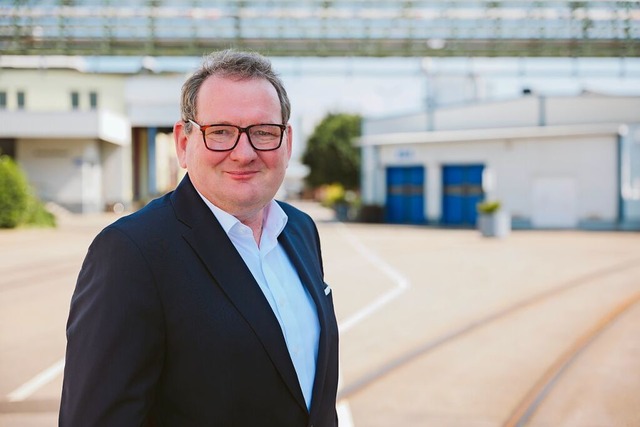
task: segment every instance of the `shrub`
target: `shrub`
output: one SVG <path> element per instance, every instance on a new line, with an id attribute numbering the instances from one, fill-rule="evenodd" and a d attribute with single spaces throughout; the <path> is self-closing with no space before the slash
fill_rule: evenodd
<path id="1" fill-rule="evenodd" d="M 12 228 L 17 226 L 23 222 L 28 207 L 30 195 L 28 182 L 25 176 L 14 161 L 9 156 L 0 156 L 0 228 Z"/>
<path id="2" fill-rule="evenodd" d="M 14 160 L 7 156 L 0 156 L 0 228 L 14 228 L 23 224 L 50 227 L 55 226 L 55 218 L 32 193 L 26 177 Z"/>
<path id="3" fill-rule="evenodd" d="M 29 201 L 25 215 L 25 223 L 31 226 L 42 227 L 56 227 L 56 218 L 52 213 L 48 211 L 42 202 L 34 196 L 30 195 Z"/>

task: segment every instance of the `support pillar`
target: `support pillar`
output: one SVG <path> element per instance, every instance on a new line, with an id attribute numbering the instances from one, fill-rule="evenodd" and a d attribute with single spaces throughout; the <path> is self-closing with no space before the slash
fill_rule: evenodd
<path id="1" fill-rule="evenodd" d="M 147 149 L 148 169 L 147 168 L 148 175 L 148 194 L 153 196 L 157 194 L 156 165 L 156 142 L 157 128 L 153 127 L 149 127 L 147 130 Z"/>

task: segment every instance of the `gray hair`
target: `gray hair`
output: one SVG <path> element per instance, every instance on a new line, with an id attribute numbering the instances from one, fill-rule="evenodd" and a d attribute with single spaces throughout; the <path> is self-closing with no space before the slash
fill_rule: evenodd
<path id="1" fill-rule="evenodd" d="M 201 65 L 183 84 L 181 94 L 181 117 L 185 124 L 185 131 L 190 134 L 192 125 L 187 120 L 196 120 L 197 110 L 197 99 L 200 88 L 206 79 L 211 76 L 232 77 L 240 80 L 262 78 L 267 80 L 274 86 L 280 100 L 282 123 L 286 124 L 290 118 L 291 110 L 290 102 L 282 81 L 272 68 L 271 63 L 267 58 L 257 53 L 236 51 L 232 49 L 211 53 L 205 56 Z"/>

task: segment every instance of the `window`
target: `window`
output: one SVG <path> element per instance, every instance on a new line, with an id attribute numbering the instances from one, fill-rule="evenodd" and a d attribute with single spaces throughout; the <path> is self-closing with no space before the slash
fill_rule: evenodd
<path id="1" fill-rule="evenodd" d="M 17 105 L 18 109 L 22 110 L 25 109 L 26 103 L 26 96 L 24 91 L 18 91 L 17 94 Z"/>
<path id="2" fill-rule="evenodd" d="M 93 110 L 94 110 L 98 108 L 98 93 L 94 91 L 93 91 L 89 93 L 90 109 Z"/>
<path id="3" fill-rule="evenodd" d="M 0 91 L 0 109 L 6 109 L 7 107 L 7 93 L 3 91 Z"/>
<path id="4" fill-rule="evenodd" d="M 80 107 L 80 97 L 78 92 L 74 91 L 75 92 L 71 92 L 71 106 L 72 110 L 78 110 Z"/>

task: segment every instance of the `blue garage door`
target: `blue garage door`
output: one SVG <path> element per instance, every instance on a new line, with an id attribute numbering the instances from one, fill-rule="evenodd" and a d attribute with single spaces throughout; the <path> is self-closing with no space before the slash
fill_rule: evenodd
<path id="1" fill-rule="evenodd" d="M 425 210 L 424 199 L 425 169 L 421 166 L 416 166 L 412 167 L 388 167 L 386 171 L 387 183 L 386 221 L 390 223 L 409 224 L 421 224 L 425 222 L 424 208 Z"/>
<path id="2" fill-rule="evenodd" d="M 442 173 L 443 181 L 443 188 L 442 223 L 446 225 L 459 226 L 475 226 L 477 216 L 476 205 L 483 200 L 484 196 L 482 188 L 482 173 L 485 165 L 448 165 L 443 167 Z"/>

